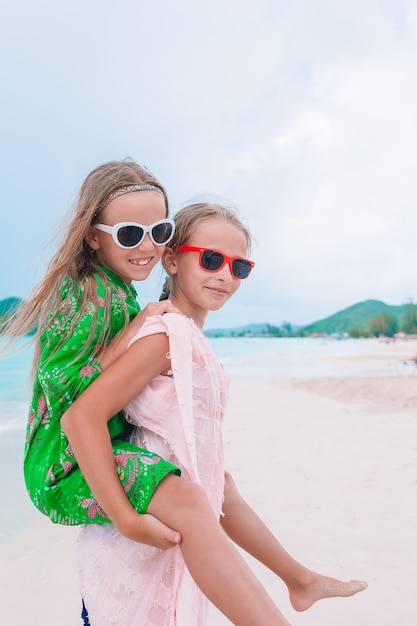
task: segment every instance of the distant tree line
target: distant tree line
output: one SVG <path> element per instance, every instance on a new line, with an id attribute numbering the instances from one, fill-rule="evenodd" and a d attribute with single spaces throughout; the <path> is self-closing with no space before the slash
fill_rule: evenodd
<path id="1" fill-rule="evenodd" d="M 392 337 L 399 332 L 403 332 L 408 335 L 417 334 L 417 304 L 410 302 L 404 306 L 402 321 L 400 325 L 396 316 L 382 310 L 378 314 L 368 318 L 367 329 L 356 326 L 349 327 L 347 332 L 352 337 L 366 337 L 383 335 L 388 337 Z"/>
<path id="2" fill-rule="evenodd" d="M 291 323 L 287 322 L 283 322 L 280 326 L 275 326 L 270 324 L 266 324 L 264 330 L 263 328 L 262 334 L 265 334 L 266 336 L 279 337 L 288 337 L 295 336 L 295 332 L 294 334 Z"/>
<path id="3" fill-rule="evenodd" d="M 403 332 L 407 335 L 412 335 L 417 334 L 417 304 L 410 302 L 404 305 L 401 320 L 396 316 L 386 311 L 382 310 L 378 313 L 368 318 L 367 321 L 359 325 L 352 325 L 347 328 L 347 334 L 351 337 L 355 338 L 364 337 L 371 337 L 383 335 L 388 337 L 392 337 L 399 332 Z M 271 324 L 266 324 L 260 334 L 264 336 L 273 337 L 309 337 L 312 333 L 302 328 L 295 330 L 289 322 L 283 322 L 279 327 Z M 234 336 L 240 336 L 237 332 Z M 243 336 L 245 332 L 240 333 Z"/>

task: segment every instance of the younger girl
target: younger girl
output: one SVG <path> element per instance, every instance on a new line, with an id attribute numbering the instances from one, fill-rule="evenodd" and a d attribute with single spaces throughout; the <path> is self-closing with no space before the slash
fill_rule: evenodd
<path id="1" fill-rule="evenodd" d="M 128 536 L 131 514 L 120 492 L 115 494 L 103 478 L 108 472 L 110 453 L 100 459 L 89 454 L 87 442 L 100 435 L 101 442 L 110 416 L 124 404 L 128 418 L 136 427 L 133 441 L 142 447 L 154 450 L 181 469 L 183 477 L 188 480 L 188 500 L 184 498 L 186 482 L 170 474 L 161 482 L 149 504 L 148 511 L 182 533 L 181 547 L 165 552 L 130 541 L 110 527 L 90 526 L 82 530 L 79 554 L 81 588 L 93 626 L 136 624 L 159 626 L 201 626 L 206 623 L 207 602 L 197 586 L 237 625 L 288 624 L 237 552 L 218 523 L 225 494 L 223 527 L 229 535 L 286 581 L 294 607 L 302 611 L 319 598 L 334 595 L 351 595 L 367 586 L 359 582 L 343 583 L 311 572 L 293 560 L 239 495 L 228 476 L 225 490 L 221 425 L 228 388 L 227 376 L 219 364 L 201 330 L 208 312 L 221 308 L 236 291 L 254 264 L 245 258 L 250 242 L 249 234 L 233 212 L 220 206 L 203 204 L 186 207 L 176 215 L 176 233 L 164 255 L 164 265 L 172 280 L 172 303 L 182 312 L 149 317 L 137 334 L 130 348 L 99 377 L 65 413 L 62 424 L 81 467 L 97 498 L 121 532 Z"/>

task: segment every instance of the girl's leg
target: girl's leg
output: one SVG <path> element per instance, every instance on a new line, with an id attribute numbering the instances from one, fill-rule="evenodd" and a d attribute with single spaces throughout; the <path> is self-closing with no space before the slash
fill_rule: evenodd
<path id="1" fill-rule="evenodd" d="M 171 474 L 166 477 L 157 488 L 148 507 L 148 512 L 181 533 L 182 537 L 181 549 L 187 566 L 196 583 L 209 600 L 236 626 L 289 626 L 289 623 L 278 609 L 226 535 L 219 523 L 205 494 L 197 485 L 179 478 Z"/>
<path id="2" fill-rule="evenodd" d="M 368 585 L 362 581 L 352 581 L 346 582 L 321 575 L 306 568 L 289 555 L 259 517 L 240 495 L 231 476 L 226 471 L 225 476 L 225 496 L 223 508 L 224 516 L 221 521 L 221 525 L 230 538 L 247 552 L 266 566 L 283 580 L 288 589 L 291 603 L 295 610 L 302 611 L 307 609 L 318 600 L 331 597 L 349 597 L 365 589 Z"/>

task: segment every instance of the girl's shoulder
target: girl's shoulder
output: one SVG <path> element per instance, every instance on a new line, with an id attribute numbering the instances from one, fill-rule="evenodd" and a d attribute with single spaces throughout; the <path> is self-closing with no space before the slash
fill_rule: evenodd
<path id="1" fill-rule="evenodd" d="M 74 279 L 70 277 L 66 277 L 61 284 L 59 291 L 60 297 L 64 299 L 67 297 L 84 298 L 90 301 L 94 301 L 112 296 L 125 300 L 133 297 L 135 300 L 137 295 L 135 289 L 126 285 L 120 277 L 106 268 L 97 265 L 93 270 L 91 274 L 86 275 L 79 279 Z"/>
<path id="2" fill-rule="evenodd" d="M 148 325 L 153 328 L 162 328 L 166 330 L 167 334 L 176 333 L 180 333 L 183 335 L 192 334 L 197 331 L 199 334 L 200 332 L 192 319 L 180 313 L 171 312 L 169 313 L 165 313 L 161 315 L 156 315 L 146 318 L 144 326 Z"/>
<path id="3" fill-rule="evenodd" d="M 112 282 L 106 275 L 96 272 L 79 280 L 68 277 L 64 279 L 58 291 L 55 312 L 51 315 L 57 315 L 72 319 L 73 322 L 80 323 L 88 319 L 93 319 L 105 321 L 107 317 L 106 310 L 111 311 L 112 317 L 122 312 L 124 320 L 126 316 L 125 310 L 127 304 L 129 309 L 132 308 L 127 300 L 126 294 L 115 285 Z M 135 301 L 135 305 L 133 313 L 136 314 L 139 307 Z"/>
<path id="4" fill-rule="evenodd" d="M 139 339 L 152 335 L 162 333 L 170 337 L 175 336 L 180 336 L 182 341 L 186 341 L 187 337 L 191 337 L 195 329 L 197 328 L 192 320 L 183 315 L 176 313 L 165 313 L 161 315 L 152 315 L 147 317 L 135 336 L 132 340 L 131 343 Z"/>

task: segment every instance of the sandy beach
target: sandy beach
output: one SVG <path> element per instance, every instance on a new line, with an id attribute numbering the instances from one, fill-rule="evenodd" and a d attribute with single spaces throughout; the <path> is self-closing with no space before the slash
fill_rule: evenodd
<path id="1" fill-rule="evenodd" d="M 370 588 L 352 598 L 320 601 L 306 612 L 298 614 L 291 608 L 284 584 L 262 566 L 247 558 L 292 626 L 412 626 L 417 620 L 417 544 L 416 537 L 417 499 L 417 369 L 413 375 L 402 376 L 396 373 L 375 377 L 361 376 L 345 378 L 336 374 L 341 363 L 334 359 L 335 377 L 254 381 L 233 379 L 230 402 L 224 427 L 227 465 L 242 493 L 293 556 L 312 569 L 346 580 L 355 578 L 367 580 Z M 39 514 L 39 519 L 29 528 L 18 532 L 1 545 L 0 626 L 80 626 L 80 602 L 76 583 L 74 546 L 78 529 L 55 526 Z M 417 342 L 395 345 L 389 359 L 417 354 Z M 213 608 L 208 626 L 225 626 L 230 623 Z M 356 364 L 361 372 L 382 356 L 365 356 Z"/>

